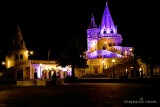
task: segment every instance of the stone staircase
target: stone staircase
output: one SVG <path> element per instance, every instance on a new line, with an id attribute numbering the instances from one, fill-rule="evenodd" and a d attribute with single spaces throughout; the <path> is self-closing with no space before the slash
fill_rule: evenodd
<path id="1" fill-rule="evenodd" d="M 118 78 L 120 77 L 118 76 L 122 76 L 126 75 L 126 70 L 129 71 L 133 70 L 137 70 L 139 67 L 138 63 L 137 63 L 136 59 L 132 58 L 130 59 L 128 59 L 123 61 L 118 64 L 116 64 L 116 65 L 105 70 L 104 69 L 103 75 L 107 75 L 105 76 L 110 77 L 113 73 L 114 71 L 115 73 L 115 77 Z"/>
<path id="2" fill-rule="evenodd" d="M 102 73 L 100 74 L 95 74 L 85 75 L 80 78 L 102 78 L 100 79 L 107 78 L 112 78 L 111 75 L 113 76 L 113 70 L 115 73 L 115 77 L 118 78 L 121 76 L 125 76 L 126 74 L 126 69 L 128 69 L 128 71 L 138 69 L 139 67 L 138 63 L 137 63 L 136 59 L 132 58 L 123 60 L 118 64 L 114 65 L 114 67 L 112 66 L 109 68 L 104 70 L 102 75 Z"/>

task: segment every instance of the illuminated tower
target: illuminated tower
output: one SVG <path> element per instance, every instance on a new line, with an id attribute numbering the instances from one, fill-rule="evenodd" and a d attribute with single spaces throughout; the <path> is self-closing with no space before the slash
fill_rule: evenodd
<path id="1" fill-rule="evenodd" d="M 95 22 L 95 19 L 92 13 L 91 20 L 91 21 L 87 30 L 87 50 L 86 54 L 88 61 L 87 59 L 87 63 L 89 66 L 88 71 L 86 71 L 86 74 L 107 74 L 105 75 L 115 74 L 108 70 L 108 69 L 113 67 L 113 65 L 115 66 L 124 62 L 126 62 L 130 60 L 133 56 L 133 47 L 122 47 L 121 44 L 123 39 L 122 38 L 121 34 L 118 34 L 117 27 L 114 23 L 111 16 L 108 5 L 107 1 L 106 3 L 101 22 L 98 28 Z"/>
<path id="2" fill-rule="evenodd" d="M 6 67 L 9 68 L 16 65 L 16 64 L 20 63 L 24 61 L 27 61 L 28 59 L 28 51 L 25 45 L 25 43 L 22 37 L 22 36 L 19 25 L 17 27 L 17 33 L 14 39 L 13 40 L 12 46 L 10 51 L 9 49 L 9 52 L 7 56 L 6 54 Z"/>
<path id="3" fill-rule="evenodd" d="M 87 55 L 89 59 L 102 58 L 121 58 L 128 57 L 129 54 L 130 56 L 130 52 L 131 48 L 133 51 L 132 47 L 124 47 L 120 46 L 122 42 L 122 37 L 117 31 L 117 27 L 115 26 L 113 21 L 108 7 L 108 3 L 107 2 L 104 10 L 102 19 L 99 28 L 97 28 L 97 26 L 95 22 L 95 18 L 94 17 L 92 13 L 92 15 L 90 24 L 88 29 L 87 30 L 87 45 L 88 49 L 87 51 Z"/>
<path id="4" fill-rule="evenodd" d="M 97 26 L 95 22 L 95 19 L 92 13 L 91 21 L 89 25 L 89 30 L 88 28 L 87 33 L 88 37 L 87 38 L 88 52 L 92 52 L 96 50 L 97 50 L 97 46 L 98 38 L 99 28 L 98 30 Z"/>

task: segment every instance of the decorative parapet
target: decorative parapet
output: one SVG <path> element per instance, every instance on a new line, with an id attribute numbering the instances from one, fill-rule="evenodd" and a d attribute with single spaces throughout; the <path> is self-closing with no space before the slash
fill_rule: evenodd
<path id="1" fill-rule="evenodd" d="M 39 63 L 44 64 L 57 64 L 57 62 L 56 61 L 52 61 L 42 60 L 31 60 L 31 64 L 41 64 Z"/>
<path id="2" fill-rule="evenodd" d="M 108 34 L 100 34 L 99 37 L 117 37 L 121 38 L 123 37 L 119 34 L 116 34 L 112 33 L 114 34 L 110 33 L 106 33 Z"/>

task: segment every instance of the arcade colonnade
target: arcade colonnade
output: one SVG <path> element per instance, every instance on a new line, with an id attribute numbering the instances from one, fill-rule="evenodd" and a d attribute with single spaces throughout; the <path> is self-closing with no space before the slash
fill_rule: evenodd
<path id="1" fill-rule="evenodd" d="M 30 65 L 30 79 L 52 79 L 52 76 L 55 72 L 57 74 L 55 75 L 59 78 L 66 78 L 67 76 L 71 76 L 71 67 L 69 66 L 64 67 L 58 66 L 58 65 L 55 61 L 39 60 L 31 60 Z"/>

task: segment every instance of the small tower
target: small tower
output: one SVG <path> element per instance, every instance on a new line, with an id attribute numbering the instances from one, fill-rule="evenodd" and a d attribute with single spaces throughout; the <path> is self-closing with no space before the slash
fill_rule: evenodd
<path id="1" fill-rule="evenodd" d="M 89 28 L 87 30 L 87 43 L 88 47 L 87 45 L 88 51 L 88 52 L 92 52 L 96 50 L 97 50 L 97 46 L 98 36 L 99 28 L 98 30 L 97 26 L 95 22 L 95 19 L 93 15 L 93 12 L 92 14 L 91 21 L 89 25 Z"/>
<path id="2" fill-rule="evenodd" d="M 24 61 L 27 61 L 28 59 L 28 51 L 25 45 L 25 43 L 22 37 L 22 36 L 19 25 L 17 27 L 17 33 L 13 39 L 13 44 L 12 42 L 11 50 L 9 50 L 8 55 L 7 54 L 5 58 L 6 62 L 6 68 L 9 68 L 18 64 Z"/>

